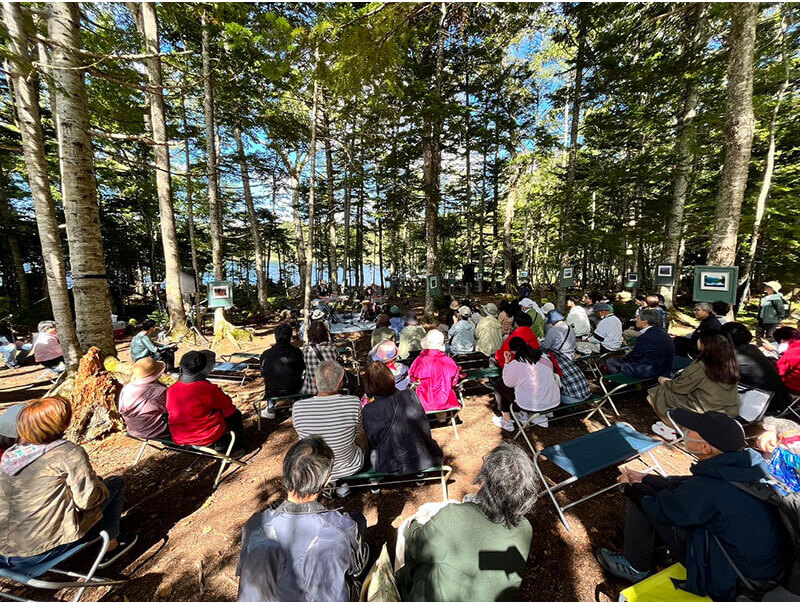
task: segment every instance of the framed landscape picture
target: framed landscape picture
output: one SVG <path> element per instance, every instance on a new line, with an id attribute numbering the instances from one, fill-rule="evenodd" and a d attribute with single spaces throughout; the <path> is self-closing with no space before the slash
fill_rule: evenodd
<path id="1" fill-rule="evenodd" d="M 630 288 L 638 288 L 640 285 L 639 272 L 627 272 L 625 282 L 625 287 Z"/>
<path id="2" fill-rule="evenodd" d="M 219 307 L 228 308 L 233 306 L 233 284 L 229 281 L 213 281 L 208 284 L 208 308 L 215 308 Z"/>
<path id="3" fill-rule="evenodd" d="M 695 273 L 693 293 L 693 300 L 710 302 L 721 301 L 731 304 L 736 303 L 736 298 L 738 279 L 738 267 L 718 266 L 695 266 Z"/>
<path id="4" fill-rule="evenodd" d="M 559 285 L 562 287 L 569 287 L 574 286 L 574 271 L 573 267 L 562 267 L 560 271 L 559 280 Z"/>
<path id="5" fill-rule="evenodd" d="M 700 288 L 703 290 L 728 292 L 730 285 L 729 278 L 729 274 L 725 272 L 703 271 L 700 275 Z"/>
<path id="6" fill-rule="evenodd" d="M 674 286 L 676 278 L 676 264 L 657 264 L 654 275 L 654 285 L 659 286 Z"/>

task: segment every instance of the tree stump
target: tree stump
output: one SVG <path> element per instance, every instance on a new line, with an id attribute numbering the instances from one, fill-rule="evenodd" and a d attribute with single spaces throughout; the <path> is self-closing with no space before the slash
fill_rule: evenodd
<path id="1" fill-rule="evenodd" d="M 67 432 L 67 437 L 74 442 L 96 440 L 115 432 L 124 430 L 124 424 L 117 407 L 117 400 L 121 385 L 104 367 L 100 349 L 93 346 L 81 359 L 72 390 L 71 403 L 73 414 L 71 424 Z"/>

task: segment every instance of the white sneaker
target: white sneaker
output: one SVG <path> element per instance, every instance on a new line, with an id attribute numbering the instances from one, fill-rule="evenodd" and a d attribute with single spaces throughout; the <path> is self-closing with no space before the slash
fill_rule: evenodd
<path id="1" fill-rule="evenodd" d="M 274 410 L 274 407 L 270 408 L 269 406 L 261 411 L 260 415 L 262 419 L 266 419 L 271 420 L 276 418 L 276 414 Z"/>
<path id="2" fill-rule="evenodd" d="M 669 442 L 673 442 L 677 440 L 678 436 L 677 432 L 673 429 L 664 424 L 662 421 L 658 421 L 651 426 L 651 430 L 657 435 Z"/>
<path id="3" fill-rule="evenodd" d="M 521 410 L 515 412 L 516 417 L 517 417 L 520 422 L 520 423 L 524 425 L 529 419 L 530 415 L 526 412 Z"/>
<path id="4" fill-rule="evenodd" d="M 543 416 L 540 416 L 535 418 L 530 422 L 533 424 L 541 427 L 546 428 L 549 426 L 549 422 L 548 417 L 547 415 Z"/>
<path id="5" fill-rule="evenodd" d="M 512 433 L 515 429 L 514 423 L 512 421 L 503 419 L 503 416 L 493 416 L 492 421 L 496 426 L 504 430 Z"/>
<path id="6" fill-rule="evenodd" d="M 341 486 L 337 487 L 335 491 L 336 495 L 340 498 L 344 498 L 348 496 L 350 492 L 350 487 L 346 484 L 342 484 Z"/>

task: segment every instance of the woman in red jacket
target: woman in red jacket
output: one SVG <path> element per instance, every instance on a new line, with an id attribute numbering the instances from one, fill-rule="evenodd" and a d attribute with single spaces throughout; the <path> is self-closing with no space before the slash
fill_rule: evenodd
<path id="1" fill-rule="evenodd" d="M 800 331 L 790 327 L 780 327 L 775 331 L 773 336 L 776 342 L 779 346 L 783 343 L 789 344 L 787 348 L 783 353 L 777 362 L 778 373 L 788 389 L 795 393 L 800 393 Z"/>
<path id="2" fill-rule="evenodd" d="M 533 322 L 532 318 L 528 313 L 520 312 L 515 315 L 514 322 L 515 328 L 504 341 L 501 347 L 495 354 L 495 359 L 500 368 L 503 368 L 505 364 L 505 352 L 510 351 L 509 344 L 510 340 L 515 337 L 519 337 L 524 340 L 527 345 L 534 349 L 540 348 L 538 339 L 531 329 Z"/>

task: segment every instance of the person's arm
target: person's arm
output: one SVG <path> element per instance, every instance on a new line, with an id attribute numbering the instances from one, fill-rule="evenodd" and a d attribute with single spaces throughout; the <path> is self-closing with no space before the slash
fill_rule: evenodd
<path id="1" fill-rule="evenodd" d="M 514 389 L 519 383 L 519 370 L 521 367 L 521 362 L 513 360 L 503 366 L 502 373 L 503 384 Z"/>
<path id="2" fill-rule="evenodd" d="M 229 416 L 224 412 L 232 408 L 235 410 L 236 408 L 231 398 L 217 385 L 209 383 L 209 384 L 213 389 L 211 397 L 211 407 L 223 411 L 223 416 Z"/>
<path id="3" fill-rule="evenodd" d="M 109 496 L 109 490 L 96 474 L 90 463 L 88 456 L 84 449 L 79 446 L 75 446 L 66 459 L 65 466 L 67 472 L 66 483 L 70 491 L 72 500 L 77 508 L 84 512 L 101 506 Z"/>
<path id="4" fill-rule="evenodd" d="M 445 507 L 424 524 L 411 520 L 405 531 L 405 560 L 407 566 L 416 563 L 426 562 L 430 563 L 443 560 L 448 553 L 445 540 L 442 536 L 444 526 L 439 526 L 442 521 L 440 514 L 448 507 Z"/>
<path id="5" fill-rule="evenodd" d="M 673 379 L 665 381 L 662 385 L 675 394 L 685 395 L 690 393 L 696 389 L 706 378 L 704 367 L 700 362 L 693 362 L 681 373 Z"/>
<path id="6" fill-rule="evenodd" d="M 145 334 L 143 334 L 140 339 L 142 343 L 147 350 L 152 353 L 157 353 L 158 349 L 149 336 Z"/>
<path id="7" fill-rule="evenodd" d="M 663 491 L 655 496 L 647 496 L 642 499 L 641 504 L 643 510 L 653 521 L 683 527 L 703 525 L 710 521 L 718 511 L 715 500 L 706 493 L 706 484 L 703 479 L 691 478 L 683 480 L 681 484 L 674 488 Z"/>

